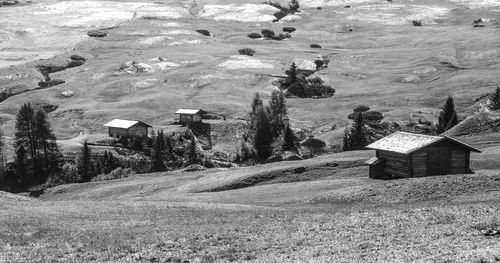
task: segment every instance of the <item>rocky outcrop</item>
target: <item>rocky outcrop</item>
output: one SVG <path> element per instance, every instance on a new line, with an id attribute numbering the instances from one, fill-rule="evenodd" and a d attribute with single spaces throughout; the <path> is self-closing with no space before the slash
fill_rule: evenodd
<path id="1" fill-rule="evenodd" d="M 87 32 L 87 35 L 90 37 L 95 37 L 100 38 L 108 36 L 106 35 L 108 34 L 104 31 L 100 30 L 91 30 Z"/>
<path id="2" fill-rule="evenodd" d="M 210 31 L 203 29 L 197 29 L 199 30 L 194 30 L 197 32 L 205 36 L 211 36 L 211 35 Z"/>

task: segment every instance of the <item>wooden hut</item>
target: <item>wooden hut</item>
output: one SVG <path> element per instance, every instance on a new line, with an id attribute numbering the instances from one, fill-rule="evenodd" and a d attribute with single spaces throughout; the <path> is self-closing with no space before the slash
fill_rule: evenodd
<path id="1" fill-rule="evenodd" d="M 370 178 L 387 178 L 418 177 L 449 174 L 459 174 L 470 173 L 470 152 L 481 152 L 480 150 L 448 136 L 433 136 L 403 132 L 396 132 L 367 146 L 367 148 L 376 150 L 376 156 L 364 163 L 370 166 Z"/>
<path id="2" fill-rule="evenodd" d="M 179 119 L 178 121 L 181 125 L 185 125 L 193 123 L 200 123 L 202 122 L 203 114 L 206 112 L 200 109 L 189 109 L 183 108 L 185 109 L 179 109 L 175 114 L 179 115 Z"/>
<path id="3" fill-rule="evenodd" d="M 152 127 L 152 126 L 141 121 L 115 119 L 103 125 L 108 128 L 108 132 L 109 136 L 117 138 L 128 137 L 126 138 L 137 137 L 148 137 L 148 128 Z"/>

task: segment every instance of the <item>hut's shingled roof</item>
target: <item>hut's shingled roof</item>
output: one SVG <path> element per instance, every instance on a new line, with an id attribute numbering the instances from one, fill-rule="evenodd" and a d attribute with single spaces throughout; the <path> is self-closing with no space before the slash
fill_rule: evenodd
<path id="1" fill-rule="evenodd" d="M 106 127 L 110 127 L 127 129 L 137 124 L 141 124 L 146 126 L 151 127 L 151 126 L 147 124 L 140 121 L 129 120 L 115 119 L 109 122 L 104 125 Z"/>
<path id="2" fill-rule="evenodd" d="M 418 134 L 403 132 L 396 132 L 367 146 L 366 148 L 378 150 L 382 150 L 404 154 L 408 154 L 418 150 L 429 145 L 437 142 L 443 140 L 449 140 L 455 143 L 467 148 L 472 151 L 479 152 L 481 151 L 473 147 L 448 136 L 432 136 L 428 135 Z"/>
<path id="3" fill-rule="evenodd" d="M 192 115 L 197 114 L 201 112 L 203 112 L 199 109 L 179 109 L 179 110 L 175 112 L 175 114 L 179 114 Z"/>

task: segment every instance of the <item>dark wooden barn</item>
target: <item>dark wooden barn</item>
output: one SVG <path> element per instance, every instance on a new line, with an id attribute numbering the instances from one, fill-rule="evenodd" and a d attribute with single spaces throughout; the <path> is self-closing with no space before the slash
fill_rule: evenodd
<path id="1" fill-rule="evenodd" d="M 148 137 L 148 128 L 152 127 L 152 126 L 143 122 L 130 120 L 114 119 L 103 126 L 108 127 L 108 132 L 109 136 L 117 138 L 128 137 L 126 138 L 139 137 Z"/>
<path id="2" fill-rule="evenodd" d="M 186 125 L 194 123 L 201 123 L 203 118 L 203 114 L 207 113 L 206 112 L 200 109 L 179 109 L 175 114 L 179 115 L 179 117 L 178 122 L 182 125 Z"/>
<path id="3" fill-rule="evenodd" d="M 419 177 L 437 175 L 470 173 L 470 152 L 481 152 L 481 151 L 467 144 L 447 136 L 433 136 L 403 132 L 396 132 L 367 146 L 368 149 L 374 149 L 376 152 L 376 156 L 364 163 L 370 166 L 370 178 L 388 178 Z"/>

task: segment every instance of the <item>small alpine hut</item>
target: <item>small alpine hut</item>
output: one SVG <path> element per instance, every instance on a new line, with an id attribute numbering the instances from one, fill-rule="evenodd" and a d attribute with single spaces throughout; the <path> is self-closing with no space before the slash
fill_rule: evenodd
<path id="1" fill-rule="evenodd" d="M 117 138 L 128 137 L 126 138 L 137 137 L 148 137 L 148 128 L 151 128 L 152 126 L 141 121 L 115 119 L 103 125 L 108 128 L 108 132 L 109 136 Z"/>
<path id="2" fill-rule="evenodd" d="M 376 156 L 364 163 L 370 167 L 369 172 L 370 178 L 387 178 L 420 177 L 437 175 L 470 173 L 470 152 L 481 152 L 480 150 L 448 136 L 433 136 L 403 132 L 396 132 L 369 145 L 365 148 L 376 150 Z"/>
<path id="3" fill-rule="evenodd" d="M 205 111 L 204 111 L 200 109 L 191 109 L 183 108 L 175 112 L 175 114 L 179 115 L 179 119 L 178 121 L 181 125 L 185 125 L 193 123 L 200 123 L 202 122 L 202 118 Z"/>

